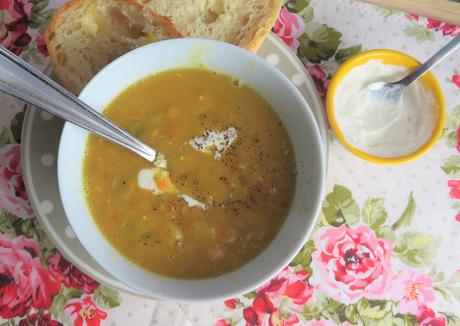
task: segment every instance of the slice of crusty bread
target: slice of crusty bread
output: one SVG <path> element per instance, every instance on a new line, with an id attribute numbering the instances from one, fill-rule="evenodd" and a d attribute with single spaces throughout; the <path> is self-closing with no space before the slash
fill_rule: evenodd
<path id="1" fill-rule="evenodd" d="M 132 0 L 71 0 L 55 13 L 45 34 L 54 73 L 63 86 L 77 95 L 94 75 L 109 63 L 118 57 L 131 50 L 145 44 L 164 39 L 173 38 L 181 36 L 168 19 L 146 9 Z"/>
<path id="2" fill-rule="evenodd" d="M 188 37 L 215 39 L 238 45 L 251 51 L 256 52 L 273 26 L 285 0 L 135 0 L 151 9 L 158 14 L 169 17 L 175 27 L 183 36 Z"/>

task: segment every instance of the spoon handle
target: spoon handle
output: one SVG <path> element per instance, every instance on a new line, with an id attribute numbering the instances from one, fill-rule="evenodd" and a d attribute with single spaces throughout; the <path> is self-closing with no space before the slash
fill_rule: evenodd
<path id="1" fill-rule="evenodd" d="M 419 66 L 411 73 L 401 80 L 399 83 L 407 86 L 422 76 L 426 72 L 445 58 L 460 47 L 460 35 L 458 35 L 446 45 L 437 52 L 429 59 L 424 63 Z"/>
<path id="2" fill-rule="evenodd" d="M 0 46 L 0 90 L 37 107 L 98 135 L 106 139 L 124 147 L 151 162 L 155 160 L 157 154 L 155 150 L 140 141 L 121 128 L 111 122 L 101 114 L 87 105 L 71 93 L 42 73 L 6 49 Z"/>

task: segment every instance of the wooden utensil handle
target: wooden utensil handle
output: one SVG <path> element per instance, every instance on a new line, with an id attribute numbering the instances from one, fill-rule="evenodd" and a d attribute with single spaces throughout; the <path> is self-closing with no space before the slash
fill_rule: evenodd
<path id="1" fill-rule="evenodd" d="M 362 0 L 362 1 L 375 4 L 393 9 L 401 10 L 407 12 L 414 13 L 452 24 L 460 25 L 460 2 L 457 0 L 389 0 Z"/>

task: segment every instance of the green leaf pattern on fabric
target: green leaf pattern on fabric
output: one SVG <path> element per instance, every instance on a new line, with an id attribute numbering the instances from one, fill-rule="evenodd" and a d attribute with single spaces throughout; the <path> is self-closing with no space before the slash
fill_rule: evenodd
<path id="1" fill-rule="evenodd" d="M 5 322 L 0 324 L 0 326 L 14 326 L 16 325 L 14 321 L 15 320 L 9 320 Z"/>
<path id="2" fill-rule="evenodd" d="M 250 299 L 254 299 L 257 295 L 258 294 L 254 291 L 250 292 L 249 292 L 243 295 L 245 298 Z"/>
<path id="3" fill-rule="evenodd" d="M 339 49 L 336 53 L 334 58 L 337 62 L 342 63 L 348 59 L 349 58 L 361 52 L 362 51 L 362 47 L 361 45 L 357 45 L 347 48 L 343 49 Z"/>
<path id="4" fill-rule="evenodd" d="M 441 168 L 450 178 L 455 179 L 459 179 L 460 177 L 460 155 L 453 155 L 449 157 L 448 157 L 444 164 L 443 164 Z"/>
<path id="5" fill-rule="evenodd" d="M 416 204 L 412 193 L 411 191 L 407 205 L 403 212 L 399 218 L 392 226 L 392 230 L 397 230 L 402 227 L 406 226 L 406 227 L 410 225 L 412 218 L 414 215 L 416 207 Z"/>
<path id="6" fill-rule="evenodd" d="M 17 219 L 16 217 L 12 215 L 1 209 L 0 210 L 0 233 L 3 234 L 10 236 L 10 238 L 12 238 L 16 237 L 16 233 L 14 223 Z"/>
<path id="7" fill-rule="evenodd" d="M 118 292 L 110 288 L 102 286 L 100 286 L 93 294 L 94 300 L 97 305 L 102 308 L 107 309 L 119 306 L 121 302 Z"/>
<path id="8" fill-rule="evenodd" d="M 376 229 L 375 232 L 377 237 L 395 242 L 394 241 L 396 237 L 396 234 L 394 230 L 391 226 L 386 225 L 382 225 L 382 226 Z"/>
<path id="9" fill-rule="evenodd" d="M 20 112 L 15 115 L 10 124 L 10 127 L 11 133 L 15 143 L 21 143 L 21 138 L 22 128 L 25 112 L 25 106 Z"/>
<path id="10" fill-rule="evenodd" d="M 364 222 L 368 225 L 374 230 L 378 229 L 381 225 L 385 223 L 388 215 L 384 207 L 385 200 L 382 198 L 375 199 L 369 199 L 365 201 L 362 214 Z"/>
<path id="11" fill-rule="evenodd" d="M 455 200 L 451 206 L 457 213 L 455 218 L 460 223 L 460 201 L 457 194 L 457 184 L 460 177 L 460 155 L 456 154 L 448 157 L 444 162 L 441 168 L 450 180 L 448 182 L 448 186 L 451 187 L 450 196 L 453 200 Z M 460 152 L 460 141 L 459 137 L 460 133 L 460 105 L 456 105 L 447 116 L 445 127 L 444 127 L 442 136 L 444 139 L 447 146 L 451 148 L 455 148 L 456 152 Z M 454 70 L 454 76 L 460 76 L 458 71 Z M 453 82 L 450 79 L 449 82 Z M 460 88 L 456 90 L 460 91 Z"/>
<path id="12" fill-rule="evenodd" d="M 298 50 L 298 55 L 303 58 L 313 63 L 320 63 L 321 61 L 325 61 L 333 57 L 339 45 L 342 34 L 333 28 L 328 26 L 319 24 L 315 22 L 311 22 L 305 25 L 305 33 L 299 38 L 300 46 Z"/>
<path id="13" fill-rule="evenodd" d="M 452 274 L 452 275 L 448 280 L 444 281 L 444 273 L 440 272 L 434 280 L 434 284 L 433 288 L 437 291 L 443 296 L 445 300 L 451 303 L 455 300 L 456 301 L 460 301 L 460 272 L 456 272 Z M 438 277 L 441 275 L 442 273 L 442 277 Z"/>
<path id="14" fill-rule="evenodd" d="M 299 265 L 304 269 L 308 271 L 312 271 L 311 270 L 310 264 L 312 259 L 311 257 L 312 253 L 316 250 L 313 240 L 309 240 L 303 247 L 293 260 L 291 261 L 290 265 L 293 266 L 297 266 Z"/>
<path id="15" fill-rule="evenodd" d="M 388 8 L 382 7 L 378 7 L 378 9 L 386 21 L 390 16 L 401 13 L 400 12 L 400 11 Z"/>
<path id="16" fill-rule="evenodd" d="M 416 42 L 418 43 L 422 43 L 428 41 L 432 42 L 435 40 L 434 36 L 434 32 L 421 25 L 414 24 L 411 26 L 409 26 L 404 29 L 404 33 L 409 36 L 415 37 Z"/>
<path id="17" fill-rule="evenodd" d="M 312 9 L 309 6 L 310 1 L 308 0 L 290 0 L 285 3 L 286 8 L 289 10 L 289 11 L 297 13 L 301 12 L 305 9 L 308 8 Z"/>
<path id="18" fill-rule="evenodd" d="M 354 225 L 358 223 L 360 218 L 360 214 L 358 205 L 354 199 L 350 190 L 340 185 L 336 185 L 331 193 L 327 195 L 322 210 L 324 214 L 326 220 L 330 225 L 335 226 L 340 226 L 341 224 Z"/>
<path id="19" fill-rule="evenodd" d="M 403 234 L 396 239 L 394 247 L 394 252 L 397 256 L 400 259 L 407 265 L 415 267 L 421 267 L 429 265 L 435 258 L 441 241 L 439 237 L 424 234 L 411 231 Z"/>
<path id="20" fill-rule="evenodd" d="M 83 291 L 75 289 L 69 289 L 65 287 L 62 287 L 60 292 L 54 297 L 53 303 L 49 311 L 55 318 L 57 318 L 67 325 L 71 324 L 69 316 L 64 310 L 65 307 L 69 300 L 79 298 L 83 295 Z"/>
<path id="21" fill-rule="evenodd" d="M 16 143 L 14 136 L 10 128 L 3 128 L 1 132 L 0 133 L 0 148 L 4 147 L 5 145 L 12 144 Z"/>
<path id="22" fill-rule="evenodd" d="M 379 325 L 392 325 L 392 311 L 393 303 L 390 301 L 370 301 L 366 298 L 362 298 L 358 303 L 357 308 L 358 313 L 361 320 L 367 325 L 372 325 L 370 324 Z"/>
<path id="23" fill-rule="evenodd" d="M 458 130 L 460 123 L 460 105 L 453 109 L 451 113 L 447 115 L 446 123 L 443 132 L 442 136 L 445 140 L 446 141 L 446 145 L 451 148 L 455 148 L 459 142 L 457 129 Z"/>

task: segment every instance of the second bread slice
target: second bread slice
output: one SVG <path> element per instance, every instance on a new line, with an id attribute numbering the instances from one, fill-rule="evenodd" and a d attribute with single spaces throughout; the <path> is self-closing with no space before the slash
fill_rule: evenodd
<path id="1" fill-rule="evenodd" d="M 213 39 L 219 40 L 237 45 L 251 51 L 256 52 L 275 23 L 283 4 L 284 0 L 136 0 L 159 14 L 170 18 L 176 29 L 185 37 L 189 37 Z"/>

